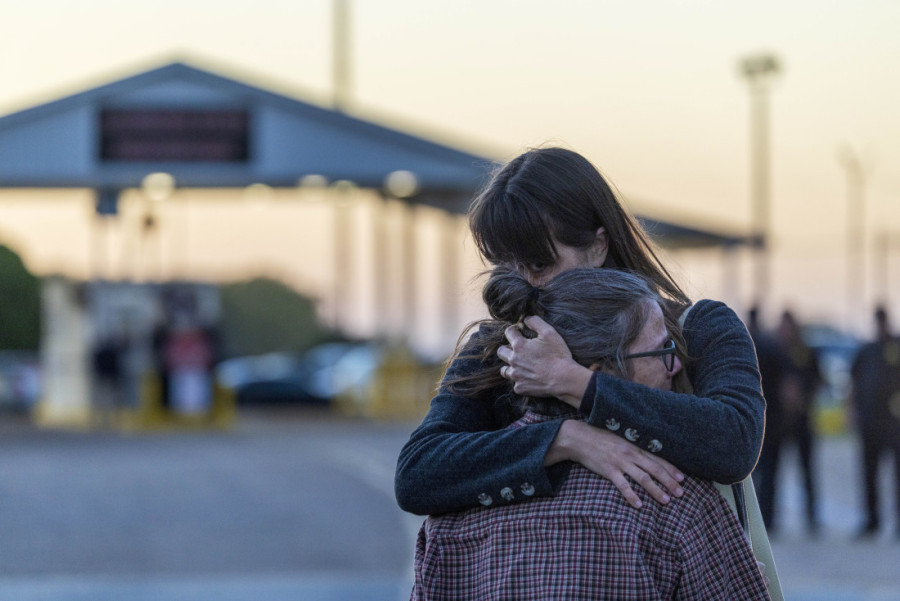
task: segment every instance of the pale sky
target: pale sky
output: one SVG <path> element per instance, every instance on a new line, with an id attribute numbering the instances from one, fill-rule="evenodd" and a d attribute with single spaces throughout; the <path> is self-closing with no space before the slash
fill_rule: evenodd
<path id="1" fill-rule="evenodd" d="M 599 0 L 351 0 L 352 113 L 503 160 L 531 145 L 557 141 L 584 153 L 615 183 L 636 210 L 683 221 L 745 230 L 750 226 L 749 94 L 736 66 L 741 57 L 761 51 L 776 53 L 784 68 L 772 90 L 773 312 L 789 304 L 802 315 L 848 325 L 846 279 L 846 180 L 836 155 L 843 144 L 863 158 L 867 175 L 865 220 L 869 247 L 883 231 L 892 233 L 890 301 L 900 317 L 900 84 L 900 3 L 896 0 L 801 1 Z M 154 0 L 0 0 L 0 114 L 5 114 L 182 57 L 252 83 L 313 102 L 327 102 L 330 96 L 330 2 L 323 0 Z M 686 256 L 677 258 L 681 272 L 699 295 L 722 296 L 720 266 Z M 866 265 L 867 286 L 859 307 L 867 309 L 881 289 L 873 274 L 878 262 L 871 254 Z M 0 237 L 11 229 L 12 211 L 0 205 Z M 867 317 L 852 325 L 868 333 Z M 727 301 L 747 302 L 749 289 L 743 293 Z"/>

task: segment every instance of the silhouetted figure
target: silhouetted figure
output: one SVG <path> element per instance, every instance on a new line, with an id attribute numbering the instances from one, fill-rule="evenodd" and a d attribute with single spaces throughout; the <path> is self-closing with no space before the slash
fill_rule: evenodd
<path id="1" fill-rule="evenodd" d="M 169 408 L 177 413 L 186 414 L 202 414 L 209 411 L 212 401 L 212 368 L 214 361 L 213 342 L 204 330 L 188 321 L 177 323 L 168 334 L 163 351 L 168 373 L 168 396 Z"/>
<path id="2" fill-rule="evenodd" d="M 796 446 L 800 461 L 806 498 L 806 516 L 808 529 L 812 534 L 818 530 L 815 470 L 814 460 L 814 439 L 813 408 L 816 394 L 822 382 L 817 352 L 803 341 L 799 325 L 791 312 L 785 310 L 779 323 L 777 337 L 786 361 L 781 383 L 779 396 L 781 412 L 778 423 L 773 426 L 778 429 L 780 442 L 793 442 Z M 778 449 L 775 449 L 775 470 L 777 479 Z"/>
<path id="3" fill-rule="evenodd" d="M 159 383 L 159 401 L 160 405 L 164 410 L 168 410 L 170 405 L 169 400 L 169 371 L 167 362 L 165 358 L 165 350 L 167 346 L 169 335 L 168 321 L 162 321 L 154 327 L 152 335 L 152 348 L 154 368 L 157 374 Z"/>
<path id="4" fill-rule="evenodd" d="M 851 371 L 852 380 L 851 403 L 855 411 L 856 422 L 861 439 L 862 447 L 865 499 L 865 522 L 860 532 L 860 537 L 871 536 L 877 533 L 881 524 L 878 499 L 878 468 L 881 457 L 893 453 L 895 477 L 895 509 L 897 513 L 897 534 L 900 535 L 900 338 L 891 334 L 886 310 L 880 307 L 875 310 L 876 340 L 862 347 L 854 361 Z"/>
<path id="5" fill-rule="evenodd" d="M 781 386 L 787 361 L 784 353 L 776 338 L 762 328 L 758 307 L 752 307 L 748 314 L 748 330 L 755 345 L 760 372 L 763 393 L 766 403 L 766 428 L 759 460 L 752 474 L 763 521 L 770 532 L 774 530 L 773 518 L 774 514 L 777 464 L 782 434 L 780 427 L 782 411 L 780 398 Z"/>
<path id="6" fill-rule="evenodd" d="M 115 336 L 110 336 L 99 341 L 94 349 L 92 360 L 93 361 L 94 407 L 101 422 L 105 424 L 109 422 L 113 412 L 121 403 L 124 392 L 123 385 L 123 366 L 122 362 L 123 346 L 120 340 Z"/>

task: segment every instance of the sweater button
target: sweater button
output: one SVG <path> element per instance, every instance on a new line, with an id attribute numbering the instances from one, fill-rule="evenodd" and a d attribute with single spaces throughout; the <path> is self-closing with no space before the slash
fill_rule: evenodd
<path id="1" fill-rule="evenodd" d="M 620 428 L 620 424 L 617 420 L 613 418 L 608 418 L 605 423 L 606 428 L 611 431 L 616 431 Z"/>
<path id="2" fill-rule="evenodd" d="M 478 502 L 484 506 L 490 506 L 493 502 L 492 496 L 486 493 L 481 493 L 478 497 Z"/>
<path id="3" fill-rule="evenodd" d="M 661 442 L 656 439 L 654 439 L 649 442 L 648 446 L 648 450 L 652 453 L 657 453 L 661 450 L 663 446 Z"/>
<path id="4" fill-rule="evenodd" d="M 513 490 L 509 487 L 504 487 L 500 492 L 502 498 L 507 501 L 511 501 L 514 499 L 514 495 Z"/>
<path id="5" fill-rule="evenodd" d="M 625 432 L 625 438 L 630 441 L 634 442 L 638 440 L 640 436 L 637 430 L 633 428 L 628 428 Z"/>
<path id="6" fill-rule="evenodd" d="M 520 488 L 523 495 L 528 496 L 533 496 L 535 492 L 534 486 L 530 483 L 526 482 L 521 485 Z"/>

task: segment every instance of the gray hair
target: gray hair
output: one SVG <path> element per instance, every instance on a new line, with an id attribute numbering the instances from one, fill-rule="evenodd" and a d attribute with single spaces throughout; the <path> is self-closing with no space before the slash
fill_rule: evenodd
<path id="1" fill-rule="evenodd" d="M 584 268 L 564 272 L 556 276 L 541 289 L 535 288 L 518 272 L 507 269 L 495 269 L 483 289 L 483 297 L 493 318 L 507 324 L 519 324 L 523 331 L 527 329 L 520 321 L 527 315 L 538 315 L 554 327 L 567 344 L 576 362 L 587 367 L 596 366 L 609 370 L 622 377 L 629 377 L 624 358 L 628 348 L 639 336 L 647 319 L 648 309 L 653 304 L 661 304 L 661 298 L 649 280 L 637 274 L 620 270 Z"/>

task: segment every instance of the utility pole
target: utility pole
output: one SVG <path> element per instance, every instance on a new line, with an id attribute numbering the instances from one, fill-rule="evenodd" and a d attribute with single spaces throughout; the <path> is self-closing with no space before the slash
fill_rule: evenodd
<path id="1" fill-rule="evenodd" d="M 739 71 L 749 84 L 751 104 L 750 134 L 751 142 L 751 191 L 752 215 L 754 234 L 759 242 L 755 252 L 754 286 L 757 306 L 761 306 L 770 293 L 770 254 L 771 220 L 771 197 L 769 119 L 769 94 L 771 81 L 780 73 L 781 69 L 778 59 L 774 55 L 762 54 L 743 58 L 739 64 Z"/>
<path id="2" fill-rule="evenodd" d="M 860 314 L 862 309 L 859 305 L 859 300 L 865 293 L 865 263 L 864 259 L 865 239 L 865 176 L 863 166 L 856 153 L 849 146 L 842 146 L 838 152 L 838 160 L 845 172 L 847 184 L 847 226 L 846 241 L 847 263 L 846 274 L 847 296 L 847 324 L 850 328 L 854 323 L 854 316 Z"/>
<path id="3" fill-rule="evenodd" d="M 350 52 L 349 17 L 349 0 L 332 0 L 332 55 L 333 101 L 334 109 L 341 112 L 345 111 L 349 99 L 350 89 L 350 75 L 349 56 Z"/>
<path id="4" fill-rule="evenodd" d="M 890 265 L 891 263 L 891 256 L 900 246 L 900 232 L 884 229 L 881 233 L 876 242 L 876 278 L 879 287 L 877 293 L 876 302 L 885 306 L 890 306 L 891 302 L 891 290 L 892 282 Z"/>

